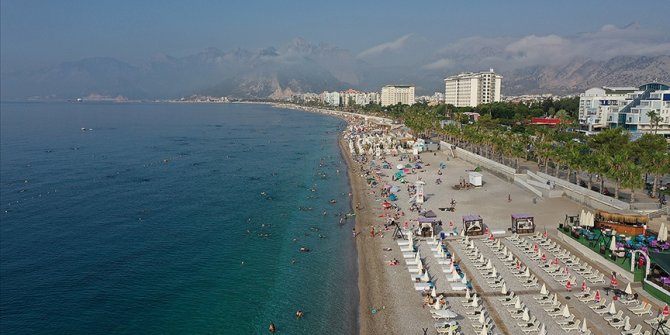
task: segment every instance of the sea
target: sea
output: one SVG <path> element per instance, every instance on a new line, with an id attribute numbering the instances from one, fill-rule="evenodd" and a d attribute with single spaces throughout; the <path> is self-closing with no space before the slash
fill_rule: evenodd
<path id="1" fill-rule="evenodd" d="M 0 333 L 5 334 L 268 334 L 269 323 L 275 323 L 278 334 L 353 334 L 358 332 L 357 256 L 352 232 L 353 223 L 346 163 L 336 142 L 345 122 L 334 117 L 255 104 L 97 103 L 2 103 L 0 109 Z M 296 310 L 304 311 L 304 318 L 296 319 Z"/>

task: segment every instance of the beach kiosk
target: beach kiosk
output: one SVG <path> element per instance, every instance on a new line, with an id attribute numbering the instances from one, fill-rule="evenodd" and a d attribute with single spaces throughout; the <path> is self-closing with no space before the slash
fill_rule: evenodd
<path id="1" fill-rule="evenodd" d="M 482 186 L 482 174 L 479 172 L 474 171 L 470 171 L 468 174 L 469 178 L 469 183 L 474 186 L 477 187 Z"/>
<path id="2" fill-rule="evenodd" d="M 465 235 L 469 236 L 484 235 L 484 227 L 483 220 L 480 215 L 466 215 L 462 217 L 463 223 L 463 228 L 465 232 Z"/>
<path id="3" fill-rule="evenodd" d="M 511 214 L 512 232 L 519 234 L 530 233 L 535 233 L 535 226 L 534 217 L 530 215 L 526 214 Z"/>

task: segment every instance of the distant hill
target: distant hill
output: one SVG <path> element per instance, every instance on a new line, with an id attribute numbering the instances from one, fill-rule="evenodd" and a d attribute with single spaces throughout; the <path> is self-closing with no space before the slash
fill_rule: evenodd
<path id="1" fill-rule="evenodd" d="M 385 83 L 416 84 L 418 94 L 431 94 L 436 91 L 443 91 L 443 80 L 445 73 L 413 66 L 375 66 L 356 57 L 346 50 L 324 44 L 313 44 L 301 39 L 296 39 L 279 49 L 271 47 L 256 51 L 241 49 L 223 51 L 213 48 L 181 58 L 159 55 L 143 64 L 133 65 L 111 58 L 91 58 L 73 62 L 67 62 L 36 70 L 2 73 L 0 95 L 3 100 L 22 99 L 69 99 L 91 95 L 110 96 L 121 96 L 131 99 L 173 98 L 198 94 L 244 98 L 277 98 L 295 93 L 340 90 L 351 88 L 378 91 Z M 670 55 L 650 57 L 616 57 L 606 61 L 583 60 L 560 66 L 536 66 L 499 72 L 503 75 L 503 95 L 513 95 L 536 93 L 576 93 L 594 86 L 634 86 L 653 81 L 670 83 Z M 454 69 L 476 71 L 481 69 Z"/>

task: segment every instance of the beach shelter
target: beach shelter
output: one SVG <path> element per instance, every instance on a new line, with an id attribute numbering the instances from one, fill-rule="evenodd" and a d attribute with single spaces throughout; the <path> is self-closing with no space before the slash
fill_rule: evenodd
<path id="1" fill-rule="evenodd" d="M 501 291 L 501 294 L 506 295 L 508 294 L 508 292 L 506 284 L 507 283 L 503 283 L 500 293 Z"/>
<path id="2" fill-rule="evenodd" d="M 522 320 L 525 321 L 529 321 L 530 319 L 530 317 L 529 312 L 527 308 L 525 308 L 522 316 Z"/>
<path id="3" fill-rule="evenodd" d="M 588 329 L 587 330 L 586 317 L 584 317 L 581 328 L 581 332 L 584 333 L 586 333 Z"/>
<path id="4" fill-rule="evenodd" d="M 630 282 L 629 282 L 626 287 L 624 291 L 625 293 L 629 295 L 633 294 Z"/>
<path id="5" fill-rule="evenodd" d="M 595 298 L 594 296 L 596 302 L 600 302 L 601 298 L 601 295 L 599 290 L 597 290 L 595 296 Z"/>
<path id="6" fill-rule="evenodd" d="M 545 283 L 543 283 L 541 288 L 540 293 L 542 295 L 547 295 L 548 293 Z"/>
<path id="7" fill-rule="evenodd" d="M 562 312 L 562 316 L 566 318 L 570 317 L 571 313 L 570 312 L 567 303 L 564 307 Z"/>
<path id="8" fill-rule="evenodd" d="M 438 216 L 431 210 L 429 210 L 423 213 L 423 215 L 424 217 L 429 218 L 434 218 Z"/>
<path id="9" fill-rule="evenodd" d="M 616 308 L 615 303 L 614 305 L 614 300 L 612 300 L 608 308 L 608 313 L 611 315 L 615 315 L 617 311 Z"/>

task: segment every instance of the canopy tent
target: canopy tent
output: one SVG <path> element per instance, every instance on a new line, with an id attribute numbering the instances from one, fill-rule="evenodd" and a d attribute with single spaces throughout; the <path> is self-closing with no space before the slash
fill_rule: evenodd
<path id="1" fill-rule="evenodd" d="M 431 210 L 427 210 L 429 211 L 424 212 L 422 215 L 427 218 L 434 218 L 438 216 Z"/>
<path id="2" fill-rule="evenodd" d="M 530 215 L 526 214 L 512 214 L 511 217 L 512 227 L 512 231 L 516 233 L 535 233 L 535 226 L 534 217 Z"/>
<path id="3" fill-rule="evenodd" d="M 474 235 L 480 235 L 484 234 L 484 228 L 483 219 L 478 215 L 466 215 L 462 217 L 464 228 L 465 234 L 469 236 Z"/>

